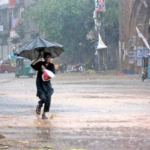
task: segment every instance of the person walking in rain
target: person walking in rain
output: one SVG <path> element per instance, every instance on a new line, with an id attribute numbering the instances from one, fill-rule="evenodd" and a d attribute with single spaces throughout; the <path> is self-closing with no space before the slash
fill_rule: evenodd
<path id="1" fill-rule="evenodd" d="M 46 116 L 46 112 L 49 112 L 51 103 L 51 97 L 54 91 L 54 90 L 51 85 L 51 82 L 49 81 L 43 81 L 42 76 L 44 68 L 45 69 L 49 70 L 53 72 L 55 75 L 55 68 L 53 63 L 51 63 L 51 54 L 47 52 L 45 52 L 44 55 L 44 60 L 46 61 L 39 61 L 40 57 L 41 59 L 41 54 L 39 54 L 38 58 L 34 61 L 32 62 L 31 67 L 37 71 L 38 71 L 36 82 L 37 92 L 37 97 L 39 97 L 40 101 L 39 100 L 38 104 L 36 108 L 36 112 L 39 116 L 41 113 L 41 109 L 44 104 L 44 107 L 42 115 L 42 119 L 49 119 Z"/>

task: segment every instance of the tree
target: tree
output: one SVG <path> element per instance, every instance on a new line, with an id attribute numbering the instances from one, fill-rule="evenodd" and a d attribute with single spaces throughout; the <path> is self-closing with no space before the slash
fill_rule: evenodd
<path id="1" fill-rule="evenodd" d="M 94 0 L 38 0 L 37 3 L 27 9 L 25 15 L 28 18 L 32 19 L 34 25 L 38 26 L 40 32 L 44 34 L 47 39 L 64 45 L 65 52 L 62 58 L 66 59 L 66 62 L 71 63 L 84 62 L 92 56 L 94 56 L 95 52 L 93 44 L 86 40 L 86 36 L 88 32 L 92 30 L 94 27 L 93 13 L 94 9 Z M 119 16 L 118 11 L 118 0 L 106 0 L 106 12 L 104 12 L 104 21 L 105 41 L 108 47 L 114 50 L 108 50 L 110 56 L 113 56 L 113 62 L 110 64 L 115 63 L 116 57 L 116 52 L 115 50 L 118 44 L 118 20 Z"/>
<path id="2" fill-rule="evenodd" d="M 78 61 L 83 61 L 84 55 L 90 55 L 91 51 L 91 44 L 86 39 L 86 35 L 90 30 L 93 26 L 93 16 L 94 5 L 93 0 L 44 0 L 40 1 L 40 0 L 34 5 L 27 9 L 26 13 L 26 17 L 31 16 L 32 16 L 32 20 L 34 24 L 36 24 L 41 32 L 44 33 L 45 37 L 50 40 L 61 44 L 64 45 L 65 50 L 64 57 L 67 58 L 67 61 L 77 62 Z"/>
<path id="3" fill-rule="evenodd" d="M 106 36 L 106 40 L 109 44 L 113 43 L 117 44 L 115 43 L 118 43 L 119 33 L 119 15 L 118 0 L 110 0 L 108 1 L 106 0 L 106 11 L 104 15 L 104 28 Z M 111 42 L 111 43 L 109 42 L 110 40 Z"/>
<path id="4" fill-rule="evenodd" d="M 118 0 L 106 0 L 106 12 L 104 14 L 104 24 L 105 38 L 105 42 L 108 47 L 107 60 L 107 62 L 109 69 L 116 69 L 117 67 L 117 63 L 118 53 L 117 53 L 119 38 L 119 15 Z"/>

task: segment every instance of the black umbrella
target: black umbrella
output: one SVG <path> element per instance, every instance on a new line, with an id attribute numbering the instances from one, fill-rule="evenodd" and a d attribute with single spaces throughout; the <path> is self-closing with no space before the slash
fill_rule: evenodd
<path id="1" fill-rule="evenodd" d="M 19 49 L 15 52 L 15 55 L 24 57 L 29 59 L 32 60 L 36 59 L 38 57 L 39 53 L 47 52 L 51 53 L 51 57 L 54 58 L 59 57 L 62 52 L 64 52 L 63 47 L 62 45 L 52 42 L 51 42 L 39 37 L 38 37 L 36 38 L 35 38 L 32 42 L 25 45 Z"/>

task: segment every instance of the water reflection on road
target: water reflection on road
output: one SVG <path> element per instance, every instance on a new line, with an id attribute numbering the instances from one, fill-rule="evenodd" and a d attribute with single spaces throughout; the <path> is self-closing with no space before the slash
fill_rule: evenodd
<path id="1" fill-rule="evenodd" d="M 138 76 L 126 76 L 122 77 L 110 76 L 86 76 L 81 74 L 73 75 L 59 75 L 52 81 L 55 92 L 52 98 L 51 112 L 48 115 L 49 119 L 45 121 L 35 114 L 35 109 L 38 99 L 35 95 L 36 91 L 35 82 L 35 78 L 22 78 L 16 79 L 10 74 L 7 75 L 8 79 L 0 73 L 0 79 L 4 79 L 0 83 L 0 147 L 4 146 L 8 146 L 10 150 L 40 149 L 44 149 L 43 146 L 49 145 L 55 150 L 67 150 L 75 148 L 77 149 L 96 150 L 149 150 L 150 144 L 150 100 L 150 81 L 143 83 L 138 79 Z"/>

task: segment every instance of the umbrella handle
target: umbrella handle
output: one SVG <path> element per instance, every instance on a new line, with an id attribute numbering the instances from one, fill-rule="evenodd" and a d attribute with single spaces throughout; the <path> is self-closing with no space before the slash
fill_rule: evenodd
<path id="1" fill-rule="evenodd" d="M 39 52 L 38 58 L 42 59 L 42 54 L 43 53 Z"/>

